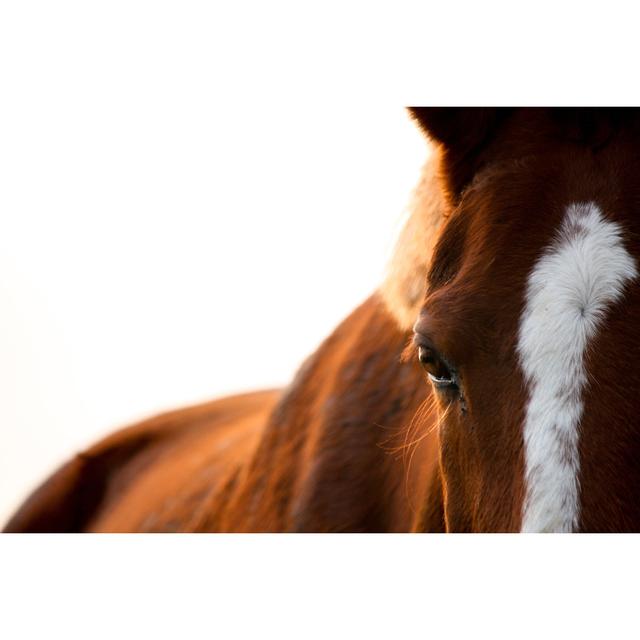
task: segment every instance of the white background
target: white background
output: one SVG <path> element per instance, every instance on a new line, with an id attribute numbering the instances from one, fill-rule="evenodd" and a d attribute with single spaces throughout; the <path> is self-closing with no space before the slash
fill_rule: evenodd
<path id="1" fill-rule="evenodd" d="M 110 430 L 151 414 L 231 392 L 286 384 L 303 358 L 379 283 L 411 192 L 427 154 L 427 146 L 400 104 L 358 103 L 337 93 L 311 103 L 294 89 L 269 91 L 254 74 L 246 85 L 228 67 L 233 51 L 217 47 L 216 34 L 183 14 L 87 11 L 80 31 L 77 15 L 48 7 L 36 15 L 20 15 L 23 30 L 3 33 L 0 173 L 0 522 L 57 464 Z M 286 75 L 293 85 L 304 70 L 292 57 Z"/>

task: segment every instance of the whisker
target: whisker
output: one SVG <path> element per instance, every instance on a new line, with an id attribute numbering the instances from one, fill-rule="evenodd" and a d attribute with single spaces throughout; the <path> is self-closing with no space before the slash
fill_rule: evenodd
<path id="1" fill-rule="evenodd" d="M 385 440 L 378 444 L 390 454 L 398 453 L 406 446 L 406 442 L 417 418 L 426 408 L 426 404 L 429 400 L 429 398 L 425 398 L 420 405 L 413 416 L 408 428 L 402 427 L 394 432 Z M 384 447 L 384 445 L 400 433 L 404 433 L 404 444 L 392 447 Z"/>
<path id="2" fill-rule="evenodd" d="M 416 512 L 415 507 L 411 499 L 409 491 L 409 483 L 410 471 L 413 458 L 418 447 L 419 442 L 430 435 L 434 430 L 438 428 L 446 417 L 451 407 L 451 402 L 442 414 L 438 416 L 437 420 L 425 432 L 421 437 L 414 441 L 414 445 L 410 455 L 405 475 L 405 493 L 411 511 L 414 515 Z"/>

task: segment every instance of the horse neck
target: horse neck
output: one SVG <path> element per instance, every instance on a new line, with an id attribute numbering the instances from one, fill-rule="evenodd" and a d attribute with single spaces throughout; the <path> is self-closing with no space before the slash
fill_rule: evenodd
<path id="1" fill-rule="evenodd" d="M 436 417 L 423 406 L 430 392 L 414 363 L 401 363 L 401 355 L 411 335 L 411 329 L 421 303 L 432 251 L 443 221 L 443 204 L 439 179 L 440 155 L 434 151 L 425 166 L 381 289 L 354 311 L 303 365 L 271 417 L 252 462 L 243 469 L 222 521 L 225 530 L 442 530 L 442 490 L 438 471 L 437 434 L 431 426 Z"/>
<path id="2" fill-rule="evenodd" d="M 229 513 L 242 514 L 240 522 L 226 524 L 233 529 L 253 530 L 326 531 L 402 531 L 431 528 L 434 515 L 437 522 L 441 522 L 439 492 L 433 489 L 437 468 L 437 434 L 428 433 L 428 415 L 423 411 L 418 422 L 413 419 L 430 394 L 420 371 L 413 362 L 401 363 L 401 354 L 410 336 L 400 329 L 376 293 L 354 311 L 304 364 L 273 414 L 236 498 L 229 504 Z"/>

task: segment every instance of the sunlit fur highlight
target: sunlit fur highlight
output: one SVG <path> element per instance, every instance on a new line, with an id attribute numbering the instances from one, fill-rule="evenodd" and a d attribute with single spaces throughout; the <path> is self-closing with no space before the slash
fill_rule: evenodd
<path id="1" fill-rule="evenodd" d="M 395 319 L 401 329 L 408 330 L 413 326 L 421 306 L 425 291 L 427 274 L 430 266 L 432 254 L 444 219 L 443 215 L 444 205 L 439 179 L 440 165 L 440 153 L 437 148 L 432 150 L 429 159 L 425 165 L 408 210 L 408 218 L 401 231 L 388 267 L 385 279 L 380 289 L 380 293 L 388 310 Z"/>

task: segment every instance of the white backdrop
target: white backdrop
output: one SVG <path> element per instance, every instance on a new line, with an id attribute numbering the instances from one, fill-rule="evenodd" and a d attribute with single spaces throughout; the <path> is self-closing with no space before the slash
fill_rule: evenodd
<path id="1" fill-rule="evenodd" d="M 339 90 L 318 101 L 296 88 L 295 58 L 274 76 L 280 84 L 269 88 L 255 72 L 245 88 L 237 66 L 230 74 L 215 34 L 193 23 L 183 30 L 170 14 L 132 16 L 126 22 L 90 14 L 85 32 L 70 28 L 63 13 L 52 13 L 0 33 L 1 66 L 0 173 L 0 522 L 31 488 L 65 458 L 115 428 L 154 413 L 235 391 L 286 384 L 303 358 L 378 284 L 427 149 L 400 105 L 360 104 L 341 99 Z"/>

